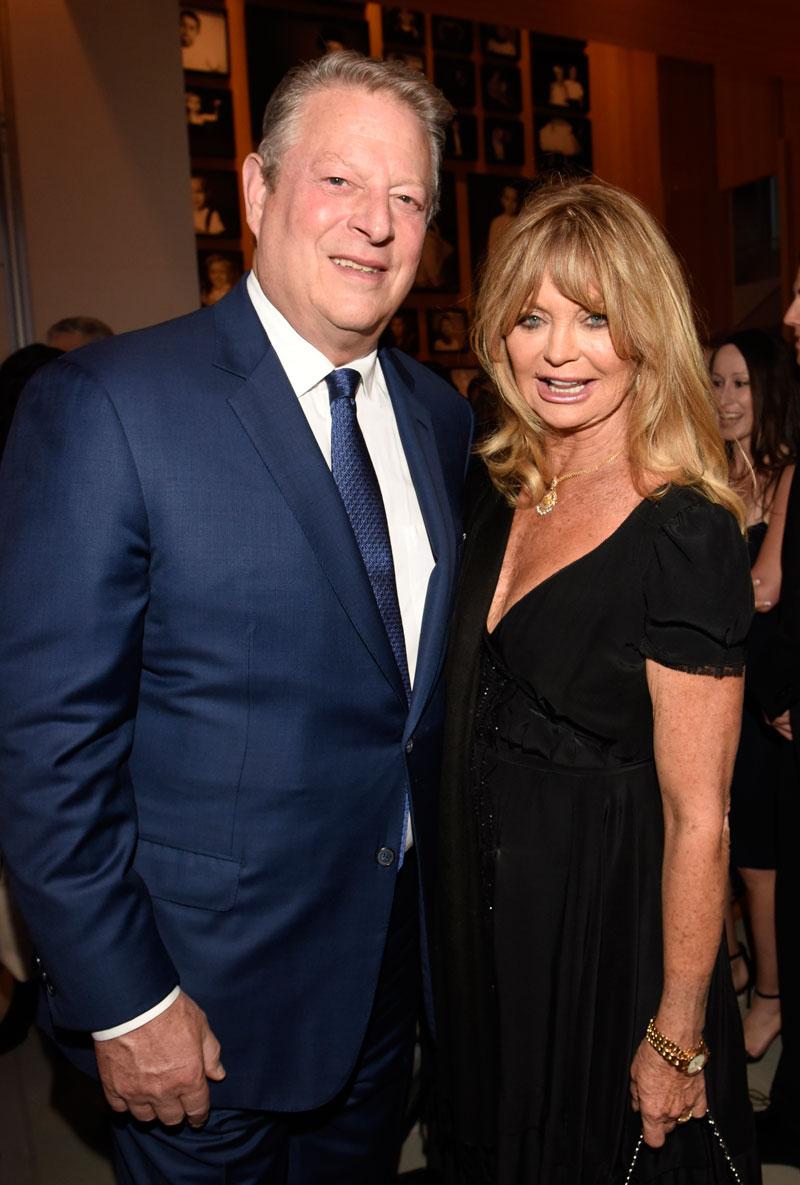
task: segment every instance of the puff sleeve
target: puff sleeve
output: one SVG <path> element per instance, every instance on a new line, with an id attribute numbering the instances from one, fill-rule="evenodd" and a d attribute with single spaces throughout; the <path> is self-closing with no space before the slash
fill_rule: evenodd
<path id="1" fill-rule="evenodd" d="M 644 623 L 640 649 L 643 655 L 662 665 L 691 673 L 719 676 L 742 674 L 745 662 L 745 642 L 754 611 L 754 602 L 747 546 L 733 514 L 691 490 L 691 500 L 660 524 L 652 538 L 652 550 L 644 572 Z"/>

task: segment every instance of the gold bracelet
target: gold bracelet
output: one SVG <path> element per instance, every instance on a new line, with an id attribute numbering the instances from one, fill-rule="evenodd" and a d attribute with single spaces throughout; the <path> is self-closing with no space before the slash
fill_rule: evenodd
<path id="1" fill-rule="evenodd" d="M 648 1022 L 645 1038 L 658 1054 L 681 1073 L 691 1076 L 700 1072 L 708 1062 L 710 1052 L 702 1036 L 696 1047 L 686 1050 L 670 1040 L 655 1027 L 655 1017 Z"/>

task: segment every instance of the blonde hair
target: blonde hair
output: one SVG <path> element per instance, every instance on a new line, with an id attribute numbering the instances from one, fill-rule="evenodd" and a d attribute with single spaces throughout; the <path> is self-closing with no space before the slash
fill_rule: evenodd
<path id="1" fill-rule="evenodd" d="M 694 487 L 711 501 L 727 507 L 744 527 L 744 507 L 728 485 L 728 463 L 717 424 L 710 382 L 694 322 L 690 295 L 680 265 L 657 223 L 637 200 L 619 188 L 594 180 L 548 182 L 531 195 L 483 265 L 472 334 L 473 347 L 497 390 L 497 427 L 478 447 L 496 487 L 513 506 L 525 490 L 538 502 L 546 486 L 546 426 L 525 401 L 515 382 L 505 340 L 537 295 L 546 272 L 560 293 L 589 311 L 605 313 L 616 354 L 633 362 L 635 370 L 628 397 L 630 404 L 627 450 L 637 486 L 645 496 L 644 478 L 658 477 L 659 488 L 669 483 Z"/>

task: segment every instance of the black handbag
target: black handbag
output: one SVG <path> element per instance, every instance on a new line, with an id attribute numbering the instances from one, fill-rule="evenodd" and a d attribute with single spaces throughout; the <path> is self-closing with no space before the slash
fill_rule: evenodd
<path id="1" fill-rule="evenodd" d="M 715 1148 L 719 1149 L 724 1163 L 728 1171 L 728 1180 L 732 1181 L 739 1185 L 745 1185 L 734 1164 L 726 1144 L 710 1112 L 706 1112 L 701 1122 L 707 1122 L 710 1129 L 709 1138 L 712 1154 Z M 624 1178 L 623 1185 L 631 1185 L 636 1164 L 644 1141 L 643 1132 L 639 1137 L 635 1147 L 632 1159 Z"/>

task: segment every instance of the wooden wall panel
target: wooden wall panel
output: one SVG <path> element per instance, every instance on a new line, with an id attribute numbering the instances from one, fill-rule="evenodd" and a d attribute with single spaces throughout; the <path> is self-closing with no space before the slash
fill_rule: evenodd
<path id="1" fill-rule="evenodd" d="M 781 172 L 782 222 L 782 236 L 785 247 L 782 257 L 783 263 L 784 296 L 787 303 L 800 258 L 800 84 L 783 83 L 781 90 L 781 124 L 782 168 Z"/>
<path id="2" fill-rule="evenodd" d="M 717 139 L 717 167 L 719 188 L 729 189 L 778 172 L 780 156 L 780 82 L 772 79 L 753 78 L 740 70 L 718 67 L 715 72 L 715 100 Z"/>
<path id="3" fill-rule="evenodd" d="M 591 42 L 588 47 L 590 63 L 593 124 L 593 147 L 594 169 L 599 176 L 632 192 L 661 220 L 664 214 L 658 111 L 658 77 L 656 56 L 650 53 Z"/>
<path id="4" fill-rule="evenodd" d="M 659 59 L 659 98 L 662 169 L 665 185 L 665 220 L 670 239 L 683 261 L 690 279 L 702 326 L 711 334 L 728 330 L 732 322 L 732 265 L 729 202 L 717 186 L 714 86 L 712 67 L 675 59 Z"/>

